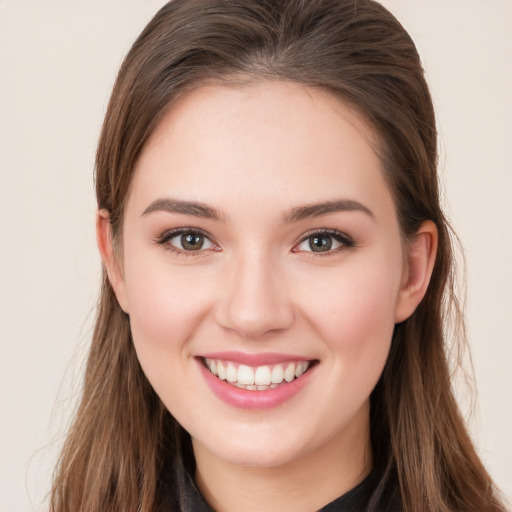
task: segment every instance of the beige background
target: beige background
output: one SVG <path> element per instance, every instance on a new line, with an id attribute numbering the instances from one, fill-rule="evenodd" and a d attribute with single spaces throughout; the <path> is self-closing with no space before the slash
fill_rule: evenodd
<path id="1" fill-rule="evenodd" d="M 90 336 L 100 267 L 93 233 L 94 205 L 92 178 L 94 150 L 107 100 L 118 66 L 132 41 L 163 0 L 0 0 L 0 489 L 0 512 L 45 510 L 41 503 L 49 486 L 51 470 L 79 386 L 82 362 Z M 512 2 L 508 0 L 386 0 L 386 4 L 410 31 L 423 57 L 438 114 L 441 152 L 441 172 L 445 185 L 446 209 L 466 248 L 468 280 L 468 323 L 478 390 L 477 408 L 469 424 L 478 448 L 489 469 L 508 496 L 512 496 L 512 344 L 512 221 L 510 198 L 512 191 Z"/>

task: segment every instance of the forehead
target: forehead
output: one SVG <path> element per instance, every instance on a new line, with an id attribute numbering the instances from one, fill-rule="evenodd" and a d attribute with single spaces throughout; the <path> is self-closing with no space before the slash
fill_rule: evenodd
<path id="1" fill-rule="evenodd" d="M 235 87 L 219 85 L 204 86 L 190 92 L 178 100 L 168 111 L 144 148 L 136 167 L 131 196 L 149 203 L 159 195 L 221 204 L 236 198 L 241 205 L 257 200 L 264 204 L 277 204 L 285 208 L 295 206 L 297 202 L 331 199 L 333 195 L 359 200 L 366 196 L 388 194 L 380 163 L 375 151 L 376 137 L 359 116 L 338 98 L 326 91 L 288 82 L 265 82 Z"/>

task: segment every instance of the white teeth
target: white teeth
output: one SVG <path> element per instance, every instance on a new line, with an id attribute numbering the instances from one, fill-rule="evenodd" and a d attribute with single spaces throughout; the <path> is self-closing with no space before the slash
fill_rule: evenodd
<path id="1" fill-rule="evenodd" d="M 254 385 L 254 372 L 252 368 L 248 366 L 244 365 L 240 365 L 238 369 L 238 383 L 246 385 Z"/>
<path id="2" fill-rule="evenodd" d="M 307 367 L 307 363 L 306 362 L 302 362 L 298 364 L 296 369 L 295 372 L 295 377 L 299 377 L 306 371 Z"/>
<path id="3" fill-rule="evenodd" d="M 236 368 L 232 363 L 228 363 L 226 371 L 226 380 L 232 383 L 237 382 L 238 380 L 238 372 Z"/>
<path id="4" fill-rule="evenodd" d="M 213 375 L 217 375 L 219 379 L 226 380 L 230 383 L 240 388 L 252 390 L 265 390 L 272 389 L 283 383 L 283 381 L 290 382 L 304 374 L 310 365 L 310 361 L 292 362 L 287 363 L 285 367 L 281 364 L 252 367 L 241 364 L 237 367 L 234 362 L 209 359 L 205 359 L 206 365 Z"/>
<path id="5" fill-rule="evenodd" d="M 261 366 L 256 369 L 254 380 L 255 384 L 261 386 L 267 386 L 271 384 L 271 371 L 269 366 Z"/>
<path id="6" fill-rule="evenodd" d="M 274 384 L 279 384 L 283 381 L 284 377 L 284 371 L 282 365 L 277 365 L 272 369 L 271 376 L 271 383 Z"/>
<path id="7" fill-rule="evenodd" d="M 218 376 L 221 380 L 225 380 L 226 378 L 226 369 L 222 362 L 218 362 L 217 365 L 217 372 Z"/>
<path id="8" fill-rule="evenodd" d="M 284 371 L 284 378 L 287 382 L 291 382 L 295 377 L 295 372 L 296 368 L 294 364 L 293 363 L 289 363 Z"/>

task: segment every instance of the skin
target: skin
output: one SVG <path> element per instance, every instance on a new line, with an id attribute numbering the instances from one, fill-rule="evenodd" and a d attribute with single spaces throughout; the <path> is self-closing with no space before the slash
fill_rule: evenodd
<path id="1" fill-rule="evenodd" d="M 394 325 L 410 316 L 425 294 L 434 261 L 437 239 L 435 226 L 427 221 L 404 248 L 393 201 L 374 149 L 377 139 L 361 119 L 343 103 L 326 92 L 287 82 L 266 82 L 236 88 L 214 85 L 201 87 L 180 99 L 164 117 L 139 158 L 126 207 L 122 243 L 122 261 L 114 256 L 107 211 L 99 211 L 97 227 L 100 252 L 121 307 L 129 314 L 134 342 L 142 368 L 165 405 L 191 435 L 197 464 L 196 480 L 205 498 L 217 511 L 260 510 L 314 511 L 356 485 L 372 468 L 369 434 L 369 396 L 383 369 L 390 346 Z M 319 362 L 304 388 L 284 404 L 267 410 L 243 410 L 223 402 L 213 394 L 200 373 L 196 355 L 208 352 L 234 350 L 254 354 L 276 351 Z M 144 213 L 158 198 L 205 203 L 219 212 L 219 219 L 159 210 Z M 362 205 L 362 209 L 317 214 L 290 222 L 290 213 L 301 206 L 343 199 Z M 176 252 L 181 237 L 157 243 L 167 231 L 179 228 L 193 228 L 209 235 L 202 249 Z M 335 241 L 330 251 L 315 254 L 309 244 L 312 230 L 339 230 L 350 243 Z"/>

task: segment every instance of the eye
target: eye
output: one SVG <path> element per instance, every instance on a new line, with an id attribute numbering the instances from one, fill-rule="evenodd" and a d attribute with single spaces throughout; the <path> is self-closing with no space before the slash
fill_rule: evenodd
<path id="1" fill-rule="evenodd" d="M 346 235 L 337 231 L 332 231 L 321 231 L 308 234 L 294 247 L 294 252 L 302 251 L 316 253 L 329 253 L 338 252 L 345 248 L 354 247 L 354 242 Z"/>
<path id="2" fill-rule="evenodd" d="M 157 244 L 165 246 L 168 249 L 180 253 L 184 253 L 197 252 L 205 250 L 218 250 L 217 246 L 212 241 L 210 237 L 201 231 L 190 229 L 181 229 L 179 230 L 175 230 L 165 233 L 156 240 Z"/>
<path id="3" fill-rule="evenodd" d="M 208 249 L 212 247 L 211 241 L 202 234 L 193 232 L 190 232 L 177 235 L 169 239 L 169 243 L 174 246 L 181 250 L 190 251 L 197 251 L 203 249 Z"/>

